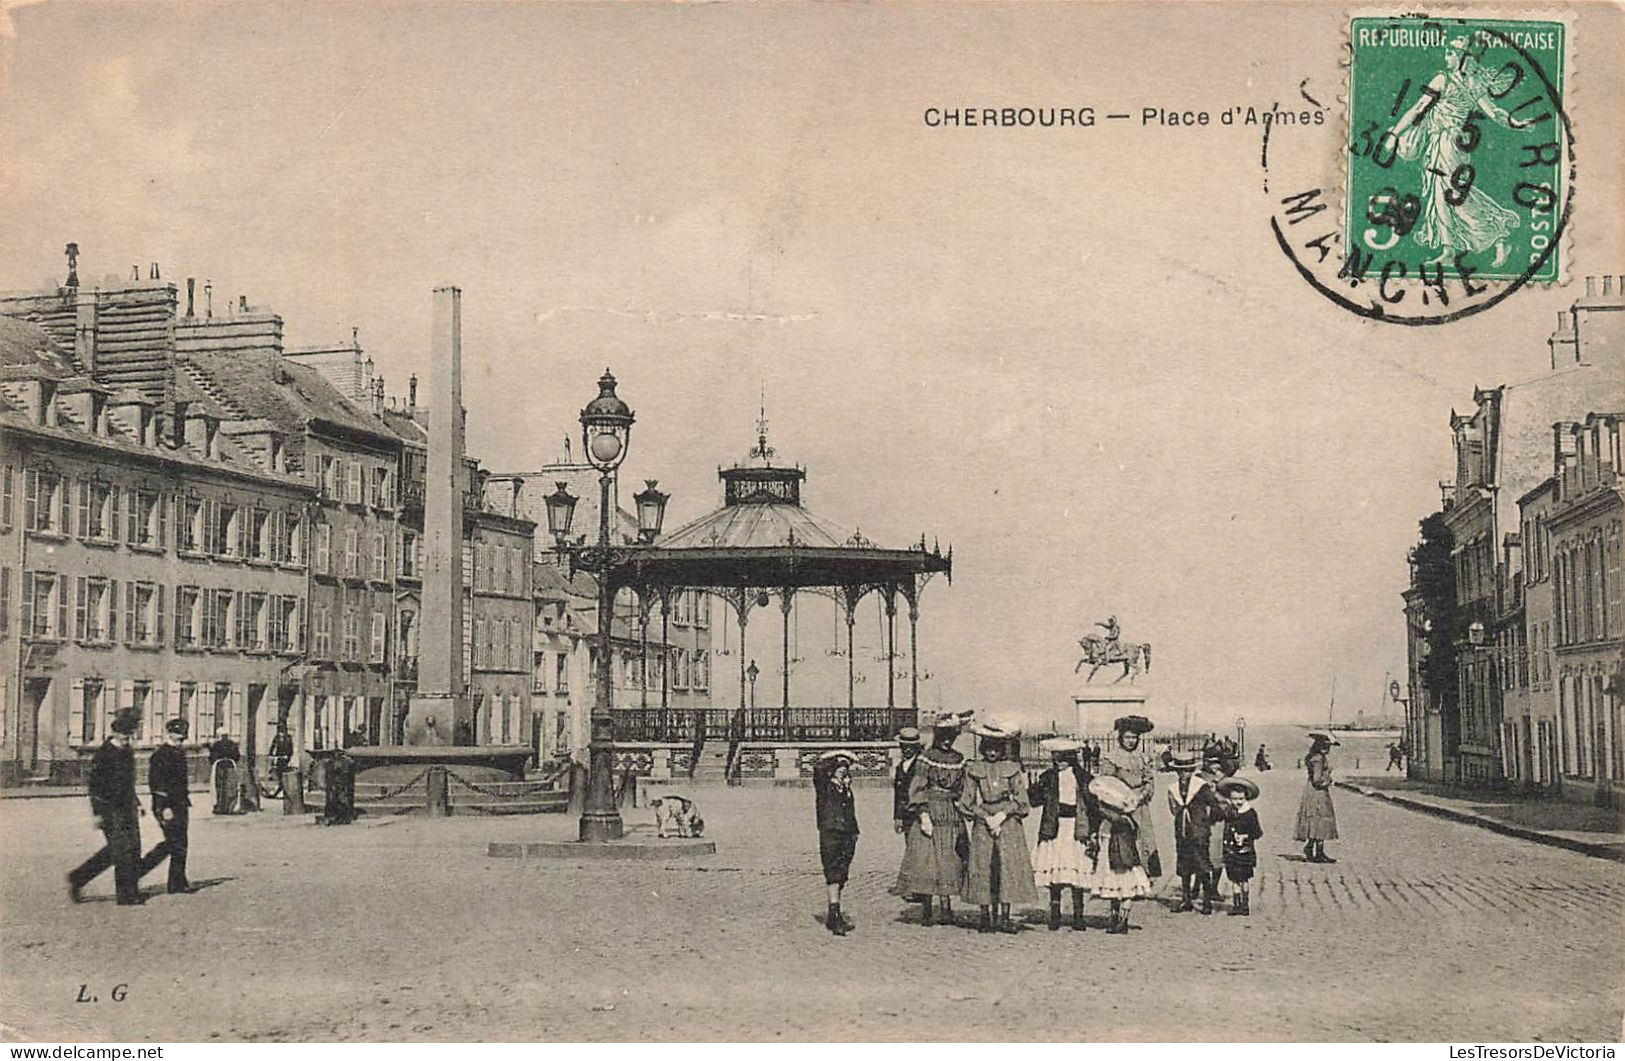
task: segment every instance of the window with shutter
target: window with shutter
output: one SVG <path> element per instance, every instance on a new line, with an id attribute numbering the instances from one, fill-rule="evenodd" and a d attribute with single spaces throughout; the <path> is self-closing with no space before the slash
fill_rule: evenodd
<path id="1" fill-rule="evenodd" d="M 56 606 L 56 618 L 55 627 L 50 632 L 52 636 L 62 639 L 66 639 L 68 635 L 69 603 L 69 587 L 66 575 L 58 575 L 54 578 L 52 587 Z"/>
<path id="2" fill-rule="evenodd" d="M 86 706 L 87 680 L 82 678 L 74 678 L 70 683 L 69 710 L 69 725 L 68 729 L 70 741 L 82 744 L 90 743 L 90 738 L 85 735 L 87 717 L 92 717 Z"/>
<path id="3" fill-rule="evenodd" d="M 13 521 L 14 483 L 14 467 L 10 464 L 0 465 L 0 531 L 10 531 Z"/>
<path id="4" fill-rule="evenodd" d="M 101 639 L 109 644 L 118 640 L 119 622 L 119 584 L 117 580 L 108 580 L 104 586 L 105 610 L 105 622 L 101 629 Z"/>
<path id="5" fill-rule="evenodd" d="M 371 617 L 371 635 L 370 662 L 377 664 L 385 662 L 387 639 L 387 626 L 385 614 L 375 613 Z"/>
<path id="6" fill-rule="evenodd" d="M 21 635 L 26 638 L 38 636 L 35 626 L 36 614 L 34 596 L 34 587 L 35 577 L 33 573 L 25 570 L 20 574 L 19 593 L 19 609 Z"/>
<path id="7" fill-rule="evenodd" d="M 75 604 L 74 637 L 79 640 L 85 640 L 87 636 L 87 588 L 85 576 L 78 576 L 75 581 Z"/>

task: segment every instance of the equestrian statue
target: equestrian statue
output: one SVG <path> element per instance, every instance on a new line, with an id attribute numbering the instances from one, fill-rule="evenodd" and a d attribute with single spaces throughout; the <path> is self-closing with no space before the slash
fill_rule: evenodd
<path id="1" fill-rule="evenodd" d="M 1124 671 L 1113 681 L 1113 685 L 1127 678 L 1132 682 L 1134 677 L 1143 672 L 1149 672 L 1151 660 L 1150 643 L 1125 641 L 1121 639 L 1117 617 L 1113 614 L 1107 621 L 1094 623 L 1105 630 L 1104 634 L 1086 634 L 1078 643 L 1085 653 L 1076 666 L 1074 673 L 1079 672 L 1086 664 L 1092 667 L 1085 681 L 1091 681 L 1101 668 L 1120 664 Z"/>

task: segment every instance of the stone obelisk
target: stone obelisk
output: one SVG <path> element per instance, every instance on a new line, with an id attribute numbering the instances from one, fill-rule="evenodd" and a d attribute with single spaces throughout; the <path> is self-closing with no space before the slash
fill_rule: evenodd
<path id="1" fill-rule="evenodd" d="M 465 693 L 467 676 L 462 674 L 463 600 L 461 568 L 464 491 L 465 486 L 463 409 L 461 395 L 460 288 L 443 286 L 433 291 L 429 427 L 423 537 L 424 553 L 417 690 L 410 703 L 406 731 L 408 744 L 451 744 L 473 722 Z"/>

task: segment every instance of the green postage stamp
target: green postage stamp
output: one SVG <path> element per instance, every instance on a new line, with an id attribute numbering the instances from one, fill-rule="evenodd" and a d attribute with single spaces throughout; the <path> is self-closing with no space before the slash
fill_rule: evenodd
<path id="1" fill-rule="evenodd" d="M 1345 235 L 1348 252 L 1394 280 L 1429 280 L 1433 275 L 1489 281 L 1545 282 L 1561 280 L 1560 244 L 1567 219 L 1569 132 L 1563 108 L 1568 27 L 1561 21 L 1409 16 L 1351 18 Z"/>

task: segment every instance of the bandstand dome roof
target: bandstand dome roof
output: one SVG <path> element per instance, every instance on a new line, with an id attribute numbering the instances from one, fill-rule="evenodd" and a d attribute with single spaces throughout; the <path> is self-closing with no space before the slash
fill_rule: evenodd
<path id="1" fill-rule="evenodd" d="M 745 463 L 718 470 L 725 489 L 723 506 L 663 536 L 659 543 L 630 550 L 622 576 L 649 585 L 735 587 L 848 587 L 855 592 L 864 587 L 891 585 L 916 589 L 919 579 L 938 572 L 952 574 L 952 555 L 927 549 L 923 535 L 918 544 L 902 549 L 885 548 L 801 506 L 801 487 L 807 472 L 796 466 L 774 466 L 763 420 L 756 446 Z"/>

